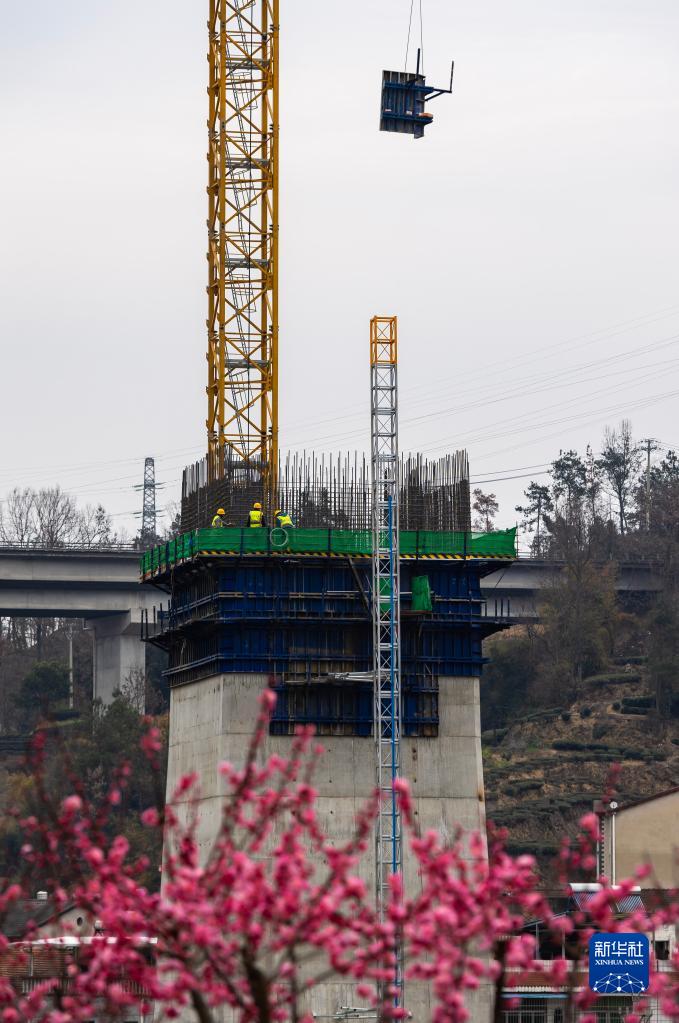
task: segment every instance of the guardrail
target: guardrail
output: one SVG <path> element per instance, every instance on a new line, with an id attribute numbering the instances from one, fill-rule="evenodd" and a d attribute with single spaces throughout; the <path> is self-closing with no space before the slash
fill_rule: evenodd
<path id="1" fill-rule="evenodd" d="M 132 543 L 124 544 L 93 544 L 89 545 L 64 543 L 58 545 L 46 546 L 38 544 L 20 544 L 6 545 L 0 544 L 0 554 L 25 554 L 29 553 L 46 554 L 72 553 L 76 554 L 109 553 L 143 553 L 144 548 Z"/>

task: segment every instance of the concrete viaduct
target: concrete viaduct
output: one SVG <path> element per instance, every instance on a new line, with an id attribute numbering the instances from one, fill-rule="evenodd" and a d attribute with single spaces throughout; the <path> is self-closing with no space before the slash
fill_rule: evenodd
<path id="1" fill-rule="evenodd" d="M 526 558 L 519 559 L 482 579 L 482 591 L 487 603 L 488 613 L 493 613 L 496 604 L 498 611 L 509 608 L 509 617 L 517 622 L 537 620 L 541 591 L 557 582 L 564 563 Z M 616 590 L 620 599 L 645 598 L 662 590 L 662 582 L 657 571 L 647 564 L 639 563 L 623 563 L 617 566 Z"/>
<path id="2" fill-rule="evenodd" d="M 165 595 L 139 583 L 139 552 L 131 549 L 70 549 L 0 548 L 0 617 L 70 617 L 84 619 L 94 638 L 94 696 L 107 703 L 132 670 L 145 668 L 145 645 L 140 641 L 142 614 L 147 611 L 153 619 L 152 607 L 166 601 Z M 555 581 L 562 566 L 558 563 L 523 558 L 485 577 L 482 588 L 489 614 L 500 613 L 517 622 L 537 620 L 540 591 Z M 662 582 L 649 566 L 641 564 L 622 564 L 619 568 L 616 586 L 621 596 L 644 596 L 659 592 Z"/>
<path id="3" fill-rule="evenodd" d="M 134 669 L 145 669 L 145 645 L 140 641 L 142 612 L 160 603 L 160 596 L 154 589 L 139 584 L 139 552 L 131 549 L 64 549 L 0 548 L 0 617 L 51 617 L 84 619 L 86 628 L 92 631 L 94 643 L 93 674 L 94 678 L 93 695 L 106 703 L 111 702 L 113 693 Z"/>

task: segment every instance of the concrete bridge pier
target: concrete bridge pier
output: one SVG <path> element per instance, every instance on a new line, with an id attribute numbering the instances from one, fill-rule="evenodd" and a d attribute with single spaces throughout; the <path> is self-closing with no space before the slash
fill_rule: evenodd
<path id="1" fill-rule="evenodd" d="M 354 560 L 333 554 L 331 541 L 351 543 L 351 535 L 334 529 L 321 544 L 301 529 L 297 535 L 312 548 L 279 556 L 274 552 L 239 553 L 248 538 L 246 529 L 235 537 L 234 551 L 213 549 L 223 538 L 207 538 L 211 546 L 173 563 L 169 549 L 146 576 L 171 597 L 171 612 L 159 618 L 162 628 L 153 641 L 168 652 L 171 693 L 167 790 L 171 802 L 178 779 L 187 772 L 197 771 L 201 780 L 196 833 L 202 854 L 207 857 L 219 832 L 225 793 L 217 767 L 223 759 L 242 766 L 265 688 L 273 689 L 277 698 L 262 754 L 288 755 L 296 726 L 310 724 L 318 729 L 322 749 L 313 783 L 318 793 L 317 810 L 326 836 L 337 845 L 353 836 L 356 816 L 374 790 L 376 779 L 372 674 L 371 558 L 359 551 Z M 446 841 L 458 831 L 484 833 L 485 813 L 480 735 L 479 682 L 483 661 L 482 640 L 510 623 L 486 613 L 480 578 L 497 568 L 496 558 L 458 559 L 445 553 L 441 558 L 401 560 L 402 772 L 411 784 L 416 818 L 423 831 L 433 829 Z M 343 1017 L 347 1007 L 363 1005 L 352 984 L 340 976 L 328 977 L 312 991 L 306 1009 L 328 1022 Z M 432 1019 L 433 995 L 427 982 L 406 984 L 406 1005 L 417 1023 Z M 468 1002 L 474 1023 L 488 1023 L 492 1016 L 493 987 L 484 983 Z M 421 883 L 416 862 L 407 842 L 403 855 L 406 892 L 414 895 Z M 433 597 L 428 608 L 413 606 L 414 580 L 425 576 Z M 374 857 L 368 854 L 359 866 L 369 889 L 374 889 Z M 219 1020 L 229 1023 L 233 1014 L 226 1012 Z M 182 815 L 188 805 L 181 801 L 177 811 Z"/>
<path id="2" fill-rule="evenodd" d="M 200 795 L 197 807 L 192 794 L 173 804 L 181 820 L 186 821 L 197 808 L 197 838 L 204 858 L 208 856 L 220 827 L 223 812 L 225 788 L 217 767 L 222 760 L 243 766 L 260 707 L 259 698 L 270 682 L 269 674 L 223 673 L 171 688 L 171 700 L 167 792 L 171 795 L 183 775 L 196 771 L 200 777 Z M 438 681 L 438 737 L 409 736 L 402 739 L 402 768 L 412 788 L 415 816 L 423 832 L 433 828 L 443 839 L 452 840 L 459 826 L 467 832 L 485 832 L 485 809 L 481 749 L 479 677 L 444 677 Z M 333 844 L 341 845 L 353 836 L 356 818 L 372 795 L 375 784 L 375 748 L 372 736 L 329 735 L 318 737 L 324 752 L 319 756 L 312 783 L 318 794 L 316 809 L 324 831 Z M 341 1007 L 363 1005 L 351 981 L 335 976 L 312 990 L 306 1007 L 321 1021 L 341 1018 Z M 405 1002 L 414 1023 L 425 1023 L 432 1018 L 435 1003 L 428 983 L 411 981 L 406 983 Z M 493 986 L 486 980 L 466 998 L 473 1023 L 488 1023 L 492 1018 Z M 407 893 L 414 896 L 421 886 L 417 863 L 407 838 L 404 844 L 404 875 Z M 290 756 L 291 740 L 288 734 L 266 738 L 262 758 L 275 754 Z M 374 864 L 371 852 L 363 857 L 357 869 L 371 892 L 374 888 Z M 234 1016 L 230 1010 L 222 1010 L 219 1023 L 232 1023 Z"/>
<path id="3" fill-rule="evenodd" d="M 101 700 L 104 705 L 111 704 L 115 693 L 130 679 L 134 672 L 145 672 L 145 644 L 140 641 L 140 618 L 129 611 L 123 613 L 86 620 L 86 628 L 92 631 L 94 651 L 93 658 L 93 698 Z"/>

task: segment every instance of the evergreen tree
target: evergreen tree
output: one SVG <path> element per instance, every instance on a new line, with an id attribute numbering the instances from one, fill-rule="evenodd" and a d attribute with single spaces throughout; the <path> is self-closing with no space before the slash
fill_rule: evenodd
<path id="1" fill-rule="evenodd" d="M 524 516 L 520 526 L 530 533 L 536 532 L 531 542 L 531 552 L 533 556 L 538 558 L 542 556 L 547 546 L 547 532 L 545 516 L 553 511 L 554 506 L 548 487 L 532 481 L 524 492 L 527 504 L 520 506 L 516 506 L 515 510 Z"/>
<path id="2" fill-rule="evenodd" d="M 493 527 L 493 521 L 499 508 L 495 493 L 486 494 L 479 488 L 475 488 L 473 492 L 474 501 L 472 507 L 477 516 L 474 522 L 474 527 L 479 530 L 487 532 L 491 531 Z"/>
<path id="3" fill-rule="evenodd" d="M 38 661 L 24 678 L 16 698 L 16 704 L 19 709 L 22 731 L 30 731 L 41 717 L 47 716 L 56 704 L 66 699 L 69 694 L 69 673 L 66 666 L 54 661 Z"/>
<path id="4" fill-rule="evenodd" d="M 560 452 L 559 458 L 554 461 L 551 466 L 552 488 L 554 503 L 563 502 L 565 506 L 565 517 L 570 517 L 573 512 L 578 509 L 587 491 L 587 469 L 584 462 L 575 450 Z"/>

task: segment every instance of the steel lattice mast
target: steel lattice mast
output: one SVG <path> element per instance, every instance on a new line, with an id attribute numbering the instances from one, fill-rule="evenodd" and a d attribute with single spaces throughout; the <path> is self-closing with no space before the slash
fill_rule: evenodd
<path id="1" fill-rule="evenodd" d="M 399 472 L 397 384 L 397 317 L 373 317 L 370 330 L 373 555 L 372 560 L 374 708 L 374 729 L 376 744 L 377 786 L 381 797 L 376 826 L 376 895 L 378 911 L 383 916 L 389 897 L 389 875 L 402 872 L 402 835 L 401 818 L 394 784 L 400 773 L 401 707 L 400 664 Z M 394 980 L 398 991 L 397 1002 L 402 998 L 403 976 L 402 951 L 399 943 Z"/>
<path id="2" fill-rule="evenodd" d="M 277 352 L 278 339 L 278 0 L 210 0 L 209 32 L 208 207 L 208 412 L 207 416 L 209 480 L 222 478 L 226 460 L 234 460 L 262 470 L 265 492 L 274 485 L 278 454 Z"/>
<path id="3" fill-rule="evenodd" d="M 155 462 L 153 457 L 146 457 L 144 467 L 143 494 L 143 503 L 141 533 L 142 540 L 147 544 L 152 544 L 156 542 L 157 535 L 156 504 Z"/>

